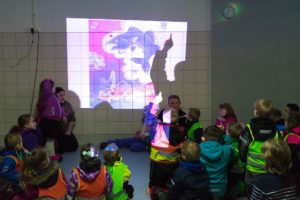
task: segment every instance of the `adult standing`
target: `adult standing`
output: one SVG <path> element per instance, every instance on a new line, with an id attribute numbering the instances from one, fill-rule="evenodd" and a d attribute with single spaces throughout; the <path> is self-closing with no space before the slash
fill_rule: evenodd
<path id="1" fill-rule="evenodd" d="M 53 150 L 53 143 L 56 139 L 58 141 L 64 136 L 64 132 L 62 124 L 63 121 L 66 120 L 64 111 L 60 105 L 59 100 L 54 93 L 54 81 L 50 79 L 44 79 L 40 84 L 37 104 L 36 105 L 36 118 L 39 129 L 40 128 L 44 142 L 48 151 L 49 155 L 54 155 L 55 153 Z M 57 144 L 55 147 L 56 152 L 60 151 L 64 148 Z"/>

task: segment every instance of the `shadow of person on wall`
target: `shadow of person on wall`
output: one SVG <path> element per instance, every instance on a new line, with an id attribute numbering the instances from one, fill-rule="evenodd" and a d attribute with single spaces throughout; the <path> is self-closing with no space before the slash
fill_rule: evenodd
<path id="1" fill-rule="evenodd" d="M 175 77 L 174 81 L 170 81 L 167 79 L 167 75 L 166 60 L 167 59 L 169 50 L 173 47 L 174 44 L 172 38 L 172 34 L 171 34 L 169 39 L 165 41 L 164 45 L 162 49 L 157 51 L 156 52 L 151 68 L 150 76 L 153 83 L 154 85 L 156 95 L 160 92 L 162 92 L 163 97 L 166 98 L 170 94 L 172 86 L 179 82 L 176 79 L 178 75 L 179 72 L 178 68 L 182 68 L 184 65 L 185 61 L 180 62 L 175 65 L 174 69 Z"/>

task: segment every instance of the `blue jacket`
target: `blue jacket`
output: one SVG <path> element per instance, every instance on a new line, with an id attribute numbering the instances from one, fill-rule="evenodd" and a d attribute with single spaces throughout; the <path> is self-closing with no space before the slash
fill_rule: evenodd
<path id="1" fill-rule="evenodd" d="M 233 150 L 231 145 L 229 144 L 222 144 L 217 141 L 205 141 L 200 144 L 201 153 L 200 160 L 202 162 L 206 169 L 209 175 L 210 180 L 209 185 L 210 192 L 215 196 L 219 196 L 220 197 L 225 195 L 227 188 L 227 184 L 228 180 L 227 176 L 228 172 L 228 167 L 229 163 L 232 158 L 233 154 Z"/>
<path id="2" fill-rule="evenodd" d="M 0 163 L 0 175 L 8 180 L 16 182 L 19 182 L 21 174 L 19 173 L 21 172 L 16 171 L 16 161 L 11 157 L 9 156 L 15 156 L 13 157 L 20 159 L 22 163 L 25 157 L 25 153 L 23 149 L 18 151 L 12 150 L 4 150 L 4 151 L 1 156 L 3 156 L 3 160 Z"/>

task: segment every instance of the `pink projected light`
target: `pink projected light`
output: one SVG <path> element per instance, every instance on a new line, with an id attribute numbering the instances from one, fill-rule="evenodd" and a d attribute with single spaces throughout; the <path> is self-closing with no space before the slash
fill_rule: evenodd
<path id="1" fill-rule="evenodd" d="M 166 41 L 172 36 L 173 45 L 167 54 L 165 66 L 165 71 L 168 81 L 175 81 L 174 72 L 176 64 L 185 60 L 186 48 L 186 40 L 187 22 L 147 21 L 123 20 L 91 19 L 67 18 L 67 40 L 68 62 L 68 89 L 74 91 L 78 96 L 80 100 L 81 108 L 93 108 L 102 103 L 107 102 L 115 109 L 141 109 L 156 97 L 159 91 L 156 91 L 150 75 L 152 63 L 156 52 L 162 49 Z"/>

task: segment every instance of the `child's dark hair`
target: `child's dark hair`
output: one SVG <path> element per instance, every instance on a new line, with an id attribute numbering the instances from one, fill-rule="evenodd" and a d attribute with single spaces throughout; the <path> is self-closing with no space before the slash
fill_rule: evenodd
<path id="1" fill-rule="evenodd" d="M 193 161 L 199 160 L 200 156 L 200 149 L 199 145 L 195 142 L 190 140 L 188 140 L 184 142 L 181 148 L 181 152 L 184 156 L 186 161 L 192 162 Z"/>
<path id="2" fill-rule="evenodd" d="M 230 105 L 232 104 L 227 103 L 223 103 L 219 105 L 219 109 L 225 109 L 227 112 L 225 117 L 232 117 L 236 118 L 236 115 L 234 111 L 232 106 Z"/>
<path id="3" fill-rule="evenodd" d="M 116 161 L 120 160 L 120 154 L 119 149 L 116 144 L 112 143 L 113 144 L 110 144 L 104 149 L 103 154 L 104 159 L 108 165 L 113 165 Z"/>
<path id="4" fill-rule="evenodd" d="M 81 161 L 86 162 L 99 159 L 99 157 L 98 150 L 96 146 L 90 143 L 88 143 L 83 145 L 82 144 L 80 153 L 81 159 Z"/>
<path id="5" fill-rule="evenodd" d="M 28 186 L 32 185 L 32 183 L 38 175 L 38 172 L 43 169 L 47 167 L 49 163 L 49 159 L 46 151 L 45 151 L 41 149 L 34 149 L 31 153 L 31 154 L 26 157 L 24 161 L 24 166 L 21 179 L 21 185 L 23 188 L 27 188 Z"/>
<path id="6" fill-rule="evenodd" d="M 200 116 L 200 114 L 201 114 L 199 109 L 197 108 L 190 108 L 189 111 L 189 116 L 193 121 L 198 120 L 199 120 Z"/>
<path id="7" fill-rule="evenodd" d="M 211 140 L 217 141 L 219 142 L 223 142 L 223 132 L 220 128 L 215 125 L 210 125 L 212 126 L 208 126 L 204 131 L 203 137 L 204 136 L 206 141 Z"/>
<path id="8" fill-rule="evenodd" d="M 14 125 L 10 128 L 9 133 L 19 133 L 21 130 L 19 126 L 18 125 Z"/>
<path id="9" fill-rule="evenodd" d="M 285 106 L 289 108 L 291 112 L 299 112 L 299 106 L 297 104 L 291 103 L 289 103 Z"/>
<path id="10" fill-rule="evenodd" d="M 11 149 L 11 150 L 15 149 L 16 146 L 21 143 L 22 140 L 20 135 L 16 133 L 9 133 L 5 136 L 4 140 L 5 148 L 7 149 Z"/>
<path id="11" fill-rule="evenodd" d="M 18 119 L 18 125 L 20 129 L 24 129 L 25 125 L 29 123 L 30 121 L 31 115 L 29 114 L 23 114 L 19 116 Z"/>
<path id="12" fill-rule="evenodd" d="M 62 91 L 66 91 L 61 87 L 56 87 L 55 90 L 55 94 L 57 94 L 61 92 Z"/>
<path id="13" fill-rule="evenodd" d="M 277 120 L 281 119 L 282 115 L 281 111 L 279 109 L 275 108 L 273 108 L 270 115 L 270 119 L 274 122 L 279 121 Z"/>
<path id="14" fill-rule="evenodd" d="M 293 112 L 295 113 L 291 113 L 289 116 L 286 120 L 287 120 L 287 125 L 286 130 L 290 132 L 292 132 L 294 128 L 299 127 L 300 125 L 300 113 L 299 113 Z"/>
<path id="15" fill-rule="evenodd" d="M 234 123 L 229 124 L 228 128 L 228 132 L 231 137 L 234 138 L 238 138 L 243 130 L 243 128 L 242 124 L 238 122 L 234 122 Z"/>

